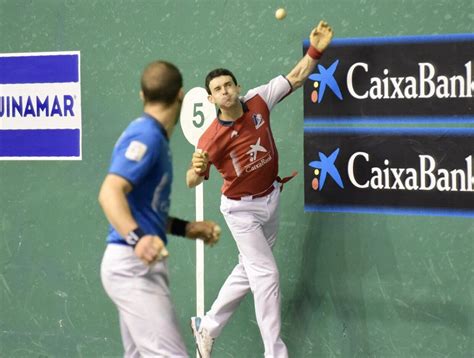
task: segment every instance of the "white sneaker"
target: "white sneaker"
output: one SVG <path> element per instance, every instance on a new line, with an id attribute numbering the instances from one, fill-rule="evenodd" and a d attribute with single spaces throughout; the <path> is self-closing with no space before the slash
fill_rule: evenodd
<path id="1" fill-rule="evenodd" d="M 211 356 L 212 349 L 214 342 L 214 338 L 211 337 L 206 329 L 202 328 L 200 330 L 201 321 L 201 317 L 191 317 L 191 326 L 192 330 L 195 340 L 198 351 L 201 358 L 210 358 Z"/>

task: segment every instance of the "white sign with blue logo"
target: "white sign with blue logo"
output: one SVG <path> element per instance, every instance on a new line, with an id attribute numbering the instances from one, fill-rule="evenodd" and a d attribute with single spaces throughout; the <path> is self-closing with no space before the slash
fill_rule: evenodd
<path id="1" fill-rule="evenodd" d="M 81 160 L 81 98 L 80 75 L 80 52 L 19 53 L 0 54 L 0 160 Z"/>

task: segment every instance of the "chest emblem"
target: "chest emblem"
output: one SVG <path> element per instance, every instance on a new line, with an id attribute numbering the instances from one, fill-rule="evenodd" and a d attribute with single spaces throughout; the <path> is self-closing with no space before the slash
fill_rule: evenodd
<path id="1" fill-rule="evenodd" d="M 256 129 L 259 129 L 265 122 L 261 114 L 259 113 L 255 114 L 253 114 L 252 117 Z"/>
<path id="2" fill-rule="evenodd" d="M 251 148 L 248 152 L 245 153 L 250 155 L 250 161 L 252 162 L 256 160 L 258 151 L 259 152 L 267 152 L 266 148 L 265 148 L 261 145 L 260 144 L 260 136 L 257 141 L 254 145 L 250 145 L 250 149 Z"/>

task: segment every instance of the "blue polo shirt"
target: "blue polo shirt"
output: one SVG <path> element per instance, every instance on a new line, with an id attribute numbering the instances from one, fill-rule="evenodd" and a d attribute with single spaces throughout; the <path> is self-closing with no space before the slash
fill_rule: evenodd
<path id="1" fill-rule="evenodd" d="M 157 235 L 167 244 L 166 232 L 170 203 L 172 176 L 172 160 L 166 131 L 159 122 L 148 114 L 143 114 L 142 116 L 132 121 L 119 138 L 113 150 L 109 173 L 119 175 L 131 183 L 133 187 L 127 198 L 133 217 L 146 234 Z M 127 244 L 123 237 L 110 225 L 107 243 Z"/>

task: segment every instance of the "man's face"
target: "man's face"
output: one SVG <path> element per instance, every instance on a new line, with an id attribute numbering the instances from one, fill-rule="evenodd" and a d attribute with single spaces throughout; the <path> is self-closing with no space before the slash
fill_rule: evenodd
<path id="1" fill-rule="evenodd" d="M 226 109 L 236 105 L 239 101 L 240 89 L 240 85 L 236 85 L 233 80 L 231 76 L 225 75 L 214 78 L 210 81 L 209 86 L 211 93 L 208 98 L 210 102 L 216 105 L 220 108 Z"/>

